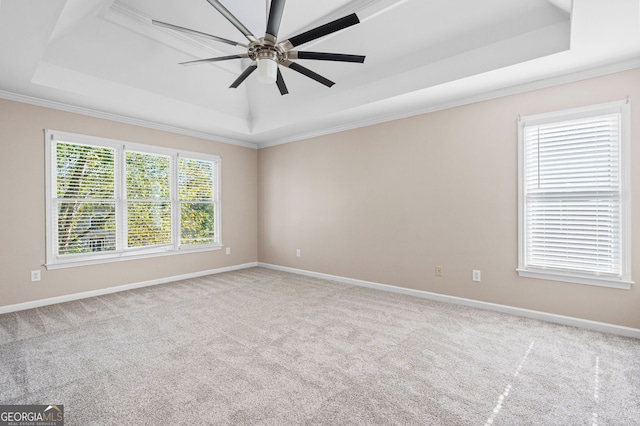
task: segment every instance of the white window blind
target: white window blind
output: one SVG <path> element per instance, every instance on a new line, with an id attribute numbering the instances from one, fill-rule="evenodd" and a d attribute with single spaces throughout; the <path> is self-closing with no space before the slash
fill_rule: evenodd
<path id="1" fill-rule="evenodd" d="M 544 120 L 540 123 L 523 124 L 521 135 L 521 200 L 520 271 L 556 274 L 564 278 L 572 276 L 618 281 L 630 280 L 625 232 L 627 228 L 624 202 L 627 196 L 624 180 L 622 139 L 623 127 L 623 114 L 619 112 L 600 114 L 596 111 L 592 114 L 579 114 L 580 117 L 567 120 L 561 117 Z"/>
<path id="2" fill-rule="evenodd" d="M 170 156 L 132 151 L 126 151 L 125 155 L 126 161 L 127 230 L 127 244 L 128 248 L 156 246 L 171 244 L 172 235 L 170 185 L 171 161 Z"/>
<path id="3" fill-rule="evenodd" d="M 134 257 L 148 257 L 187 251 L 221 249 L 220 216 L 220 158 L 216 156 L 48 130 L 46 134 L 47 220 L 47 267 L 52 268 L 105 262 Z"/>
<path id="4" fill-rule="evenodd" d="M 117 159 L 115 150 L 111 148 L 61 142 L 57 142 L 54 147 L 56 166 L 56 173 L 54 177 L 55 195 L 53 201 L 57 231 L 57 251 L 61 256 L 102 251 L 113 251 L 116 247 L 116 177 L 114 172 Z"/>
<path id="5" fill-rule="evenodd" d="M 179 163 L 178 182 L 181 219 L 181 244 L 199 244 L 213 241 L 215 237 L 214 227 L 215 211 L 215 192 L 214 187 L 215 163 L 199 159 L 185 158 L 180 158 Z"/>

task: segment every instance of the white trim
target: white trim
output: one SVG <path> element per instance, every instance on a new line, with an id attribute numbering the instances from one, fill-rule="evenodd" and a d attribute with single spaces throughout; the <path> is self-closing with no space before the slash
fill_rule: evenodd
<path id="1" fill-rule="evenodd" d="M 106 288 L 98 290 L 72 294 L 11 305 L 4 306 L 0 306 L 0 314 L 9 313 L 51 305 L 94 297 L 156 285 L 187 279 L 195 278 L 210 275 L 250 268 L 258 266 L 257 262 L 248 263 L 192 273 L 168 277 L 147 281 Z"/>
<path id="2" fill-rule="evenodd" d="M 631 157 L 631 111 L 630 100 L 627 96 L 626 103 L 626 107 L 621 107 L 621 153 L 621 174 L 620 178 L 628 190 L 622 195 L 627 198 L 622 200 L 623 209 L 621 212 L 622 222 L 626 228 L 622 230 L 621 247 L 625 254 L 623 276 L 628 277 L 631 282 L 632 274 L 632 214 L 631 210 L 632 202 L 632 198 Z"/>
<path id="3" fill-rule="evenodd" d="M 339 125 L 325 127 L 313 131 L 300 133 L 268 142 L 257 144 L 259 149 L 296 142 L 304 140 L 336 133 L 416 116 L 500 98 L 575 82 L 635 69 L 640 67 L 640 59 L 635 58 L 630 60 L 595 68 L 578 71 L 567 74 L 512 86 L 487 92 L 477 95 L 467 96 L 454 100 L 408 111 L 394 112 Z"/>
<path id="4" fill-rule="evenodd" d="M 287 267 L 259 262 L 258 266 L 270 269 L 338 282 L 346 284 L 386 291 L 432 300 L 499 312 L 563 325 L 571 326 L 618 335 L 640 339 L 640 329 L 560 315 L 487 302 L 406 288 L 401 287 L 321 273 Z"/>
<path id="5" fill-rule="evenodd" d="M 58 219 L 55 218 L 51 208 L 52 192 L 52 188 L 57 185 L 57 177 L 53 172 L 54 168 L 52 151 L 51 147 L 52 145 L 53 135 L 51 131 L 45 128 L 45 145 L 44 149 L 45 153 L 45 266 L 50 260 L 55 258 L 53 247 L 54 235 L 52 226 L 49 225 L 53 223 Z"/>
<path id="6" fill-rule="evenodd" d="M 553 111 L 519 117 L 519 122 L 522 127 L 552 123 L 559 121 L 568 121 L 590 117 L 594 115 L 602 115 L 620 113 L 620 114 L 628 113 L 628 106 L 630 103 L 630 99 L 626 99 L 596 104 L 592 104 L 581 107 Z M 625 117 L 630 117 L 626 114 Z"/>
<path id="7" fill-rule="evenodd" d="M 529 270 L 525 269 L 516 269 L 520 277 L 548 280 L 554 281 L 567 282 L 578 284 L 589 285 L 611 288 L 625 290 L 630 290 L 631 286 L 635 284 L 633 281 L 627 281 L 616 279 L 606 279 L 606 277 L 583 277 L 576 274 L 564 273 L 557 271 L 552 271 L 548 272 L 535 270 L 530 268 Z"/>
<path id="8" fill-rule="evenodd" d="M 132 254 L 136 250 L 129 250 L 125 256 L 122 252 L 117 252 L 112 255 L 104 255 L 91 258 L 83 258 L 83 260 L 61 260 L 59 259 L 51 263 L 46 263 L 43 265 L 48 270 L 55 270 L 83 266 L 87 266 L 111 263 L 125 261 L 145 259 L 167 256 L 172 256 L 184 254 L 221 250 L 223 246 L 221 242 L 201 247 L 194 248 L 182 246 L 174 250 L 167 250 L 164 246 L 157 249 L 157 251 L 147 251 L 142 254 Z"/>
<path id="9" fill-rule="evenodd" d="M 630 98 L 627 99 L 575 108 L 548 112 L 532 115 L 518 117 L 518 266 L 517 271 L 520 277 L 551 280 L 629 290 L 634 283 L 631 277 L 631 261 L 630 224 L 631 218 L 630 137 Z M 620 174 L 621 211 L 619 224 L 620 228 L 620 245 L 622 270 L 620 276 L 610 277 L 570 271 L 571 270 L 545 269 L 530 267 L 527 263 L 527 243 L 526 239 L 527 215 L 525 179 L 526 166 L 525 139 L 525 128 L 529 126 L 536 126 L 559 122 L 578 120 L 607 114 L 619 114 L 620 118 L 619 152 Z"/>
<path id="10" fill-rule="evenodd" d="M 135 259 L 214 250 L 222 249 L 221 190 L 221 156 L 181 150 L 176 148 L 168 148 L 54 130 L 45 128 L 46 188 L 46 261 L 45 265 L 48 270 Z M 56 183 L 54 145 L 61 141 L 77 144 L 113 148 L 119 157 L 115 167 L 116 174 L 114 184 L 115 191 L 114 198 L 116 209 L 116 249 L 108 252 L 61 255 L 57 255 L 57 220 L 53 194 Z M 172 211 L 172 219 L 171 223 L 172 243 L 148 247 L 129 248 L 126 244 L 127 226 L 126 199 L 123 194 L 125 182 L 125 154 L 132 151 L 170 157 L 171 176 L 172 178 L 170 200 Z M 179 162 L 181 158 L 201 160 L 211 162 L 214 166 L 215 193 L 214 198 L 216 233 L 214 242 L 194 245 L 181 244 L 179 224 L 179 209 L 178 184 Z"/>
<path id="11" fill-rule="evenodd" d="M 340 125 L 324 127 L 321 129 L 308 132 L 302 132 L 289 136 L 265 142 L 253 142 L 222 137 L 217 135 L 181 128 L 92 109 L 0 90 L 0 99 L 4 99 L 114 121 L 157 130 L 194 137 L 217 142 L 255 149 L 260 149 L 304 140 L 312 138 L 420 115 L 466 105 L 475 103 L 580 81 L 624 71 L 640 68 L 640 57 L 629 60 L 585 70 L 580 70 L 567 74 L 512 86 L 476 95 L 466 96 L 459 99 L 422 108 L 399 112 L 393 112 Z M 253 136 L 259 138 L 259 133 Z"/>
<path id="12" fill-rule="evenodd" d="M 258 145 L 254 143 L 224 137 L 216 135 L 178 127 L 153 122 L 149 121 L 101 111 L 97 110 L 29 96 L 6 91 L 0 90 L 0 99 L 4 99 L 47 108 L 108 120 L 161 131 L 188 136 L 231 145 L 254 149 L 258 149 Z"/>

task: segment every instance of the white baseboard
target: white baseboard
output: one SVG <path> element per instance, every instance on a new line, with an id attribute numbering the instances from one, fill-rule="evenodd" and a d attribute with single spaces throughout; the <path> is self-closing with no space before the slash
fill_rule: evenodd
<path id="1" fill-rule="evenodd" d="M 433 300 L 483 309 L 560 324 L 640 339 L 640 329 L 543 312 L 446 295 L 424 291 L 321 273 L 258 262 L 243 264 L 169 277 L 97 290 L 44 299 L 0 307 L 0 314 L 14 312 L 103 295 L 192 278 L 250 268 L 256 266 L 353 285 L 402 294 Z"/>
<path id="2" fill-rule="evenodd" d="M 0 314 L 9 313 L 61 303 L 98 296 L 166 283 L 209 275 L 249 268 L 258 266 L 257 262 L 243 264 L 192 273 L 168 277 L 147 281 L 106 288 L 97 290 L 61 296 L 5 306 L 0 306 Z"/>
<path id="3" fill-rule="evenodd" d="M 403 294 L 437 301 L 450 303 L 488 310 L 565 325 L 603 332 L 618 335 L 640 339 L 640 329 L 622 326 L 555 314 L 503 305 L 463 298 L 401 287 L 338 276 L 270 264 L 259 262 L 258 266 L 270 269 L 339 282 L 347 284 Z"/>

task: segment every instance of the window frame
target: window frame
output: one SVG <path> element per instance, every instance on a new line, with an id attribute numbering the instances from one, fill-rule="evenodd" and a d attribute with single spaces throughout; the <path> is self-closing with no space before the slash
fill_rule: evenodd
<path id="1" fill-rule="evenodd" d="M 517 271 L 520 277 L 525 277 L 615 288 L 620 289 L 630 289 L 633 282 L 631 278 L 631 200 L 630 153 L 630 100 L 619 101 L 522 117 L 518 117 L 518 264 Z M 525 170 L 525 127 L 548 124 L 608 115 L 620 113 L 619 146 L 619 183 L 620 228 L 619 241 L 621 253 L 620 258 L 621 270 L 618 276 L 600 275 L 596 273 L 571 271 L 567 270 L 530 267 L 527 264 L 526 222 L 527 218 Z"/>
<path id="2" fill-rule="evenodd" d="M 221 169 L 221 157 L 215 155 L 129 142 L 99 137 L 45 129 L 45 164 L 46 198 L 45 202 L 46 254 L 45 268 L 56 269 L 162 256 L 208 251 L 220 250 L 223 246 L 222 242 Z M 54 200 L 56 188 L 54 188 L 57 163 L 54 154 L 54 146 L 58 142 L 64 142 L 110 148 L 115 149 L 117 158 L 115 167 L 115 190 L 114 199 L 116 203 L 116 250 L 68 255 L 57 255 L 57 214 L 53 210 L 56 204 Z M 126 159 L 126 153 L 131 151 L 171 157 L 170 170 L 171 235 L 173 239 L 169 245 L 138 247 L 127 247 L 127 232 Z M 206 244 L 181 244 L 180 209 L 180 201 L 178 195 L 178 171 L 180 158 L 185 158 L 206 161 L 214 163 L 213 181 L 214 227 L 214 241 Z"/>

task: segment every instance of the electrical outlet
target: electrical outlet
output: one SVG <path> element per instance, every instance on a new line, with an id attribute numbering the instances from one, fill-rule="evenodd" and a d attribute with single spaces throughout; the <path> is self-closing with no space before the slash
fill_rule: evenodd
<path id="1" fill-rule="evenodd" d="M 231 253 L 231 247 L 226 247 L 226 255 L 230 255 Z"/>
<path id="2" fill-rule="evenodd" d="M 472 273 L 472 280 L 476 282 L 481 282 L 481 271 L 479 270 L 473 270 Z"/>
<path id="3" fill-rule="evenodd" d="M 296 255 L 297 257 L 301 257 L 301 251 L 300 249 L 296 249 Z"/>
<path id="4" fill-rule="evenodd" d="M 435 269 L 435 275 L 439 277 L 443 276 L 443 267 L 441 266 L 436 266 Z"/>
<path id="5" fill-rule="evenodd" d="M 33 282 L 40 281 L 41 279 L 41 271 L 39 270 L 35 270 L 31 271 L 31 281 Z"/>

